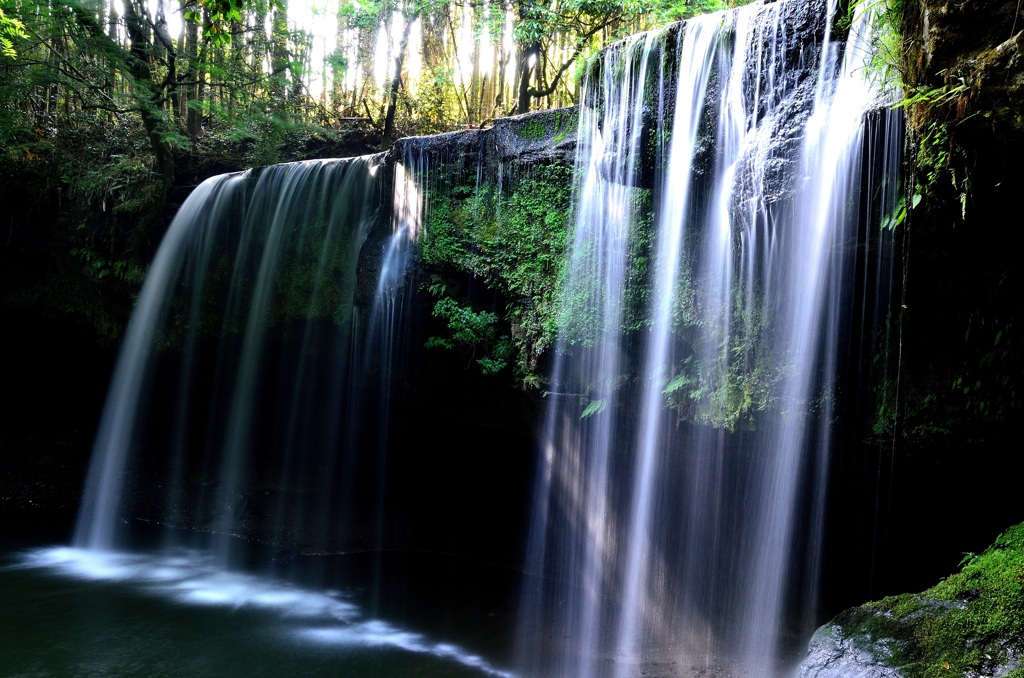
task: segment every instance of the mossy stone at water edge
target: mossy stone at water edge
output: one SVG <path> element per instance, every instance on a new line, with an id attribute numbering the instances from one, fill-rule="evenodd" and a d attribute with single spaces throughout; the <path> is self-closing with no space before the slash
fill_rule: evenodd
<path id="1" fill-rule="evenodd" d="M 799 678 L 854 677 L 875 678 L 937 678 L 941 676 L 1005 676 L 1011 678 L 1024 678 L 1024 522 L 1006 530 L 982 555 L 966 554 L 960 571 L 921 593 L 892 596 L 844 611 L 814 634 L 808 653 L 798 672 Z"/>

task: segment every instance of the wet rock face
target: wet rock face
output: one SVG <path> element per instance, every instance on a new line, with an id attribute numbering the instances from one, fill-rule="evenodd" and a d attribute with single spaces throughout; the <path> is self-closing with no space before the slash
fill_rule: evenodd
<path id="1" fill-rule="evenodd" d="M 891 665 L 901 663 L 893 654 L 892 647 L 906 647 L 905 642 L 866 631 L 864 615 L 873 616 L 883 624 L 891 622 L 892 616 L 880 611 L 867 611 L 864 607 L 848 611 L 817 630 L 810 640 L 807 654 L 795 673 L 796 678 L 902 678 L 920 674 L 921 668 L 920 661 L 901 668 Z M 984 676 L 1003 677 L 1020 668 L 1022 664 L 1019 651 L 1007 642 L 1005 655 L 994 658 L 992 654 L 984 655 L 987 659 L 980 665 L 961 674 L 973 678 Z M 942 614 L 942 610 L 964 605 L 928 600 L 923 612 L 917 615 L 916 623 L 921 623 Z M 860 623 L 848 625 L 843 622 L 856 617 Z"/>
<path id="2" fill-rule="evenodd" d="M 1017 36 L 1024 27 L 1024 23 L 1019 15 L 1020 7 L 1015 1 L 1001 0 L 974 0 L 967 2 L 952 0 L 918 0 L 915 5 L 918 34 L 922 72 L 928 77 L 950 68 L 960 66 L 965 57 L 988 50 Z"/>
<path id="3" fill-rule="evenodd" d="M 807 120 L 813 109 L 822 58 L 830 58 L 827 69 L 836 69 L 841 60 L 840 44 L 832 43 L 829 54 L 822 54 L 826 32 L 826 14 L 821 0 L 806 0 L 802 2 L 780 3 L 769 11 L 762 12 L 746 37 L 746 75 L 743 84 L 747 101 L 756 103 L 757 143 L 748 146 L 738 169 L 737 187 L 733 199 L 738 206 L 757 195 L 769 205 L 791 196 L 799 177 L 799 161 Z M 772 187 L 763 193 L 765 186 Z"/>
<path id="4" fill-rule="evenodd" d="M 976 191 L 979 202 L 987 197 L 988 188 L 997 188 L 1007 180 L 1019 180 L 1022 175 L 1018 157 L 1024 146 L 1024 108 L 1020 104 L 1024 95 L 1024 7 L 1015 0 L 980 0 L 969 2 L 942 0 L 919 0 L 907 4 L 901 28 L 908 45 L 900 68 L 907 85 L 915 94 L 932 90 L 938 93 L 913 109 L 909 120 L 922 138 L 933 136 L 937 125 L 946 125 L 948 167 L 938 167 L 939 173 L 947 169 L 962 192 Z M 969 175 L 969 186 L 963 179 Z"/>
<path id="5" fill-rule="evenodd" d="M 1024 371 L 1020 350 L 1007 351 L 990 357 L 997 333 L 1012 325 L 1019 328 L 1024 298 L 1019 293 L 1022 272 L 1016 238 L 1021 187 L 1024 181 L 1024 5 L 1016 0 L 979 0 L 965 3 L 945 0 L 911 0 L 905 3 L 899 26 L 904 46 L 899 65 L 904 82 L 905 109 L 914 152 L 913 193 L 923 197 L 913 214 L 917 268 L 907 283 L 906 298 L 914 334 L 904 346 L 905 355 L 915 356 L 904 371 L 904 384 L 912 384 L 908 402 L 921 401 L 927 389 L 940 399 L 902 426 L 907 430 L 928 431 L 924 421 L 942 421 L 943 434 L 905 442 L 935 449 L 947 445 L 962 456 L 964 445 L 977 445 L 979 451 L 994 462 L 978 462 L 998 478 L 999 437 L 1016 435 L 1002 424 L 1019 420 L 1021 405 L 1017 395 Z M 984 411 L 968 408 L 968 396 L 949 395 L 954 370 L 970 375 L 970 383 L 986 386 Z M 983 320 L 994 330 L 988 335 L 967 332 Z M 987 378 L 988 370 L 999 378 Z"/>
<path id="6" fill-rule="evenodd" d="M 798 159 L 806 122 L 812 111 L 827 29 L 824 0 L 798 0 L 773 4 L 758 13 L 745 31 L 737 25 L 735 16 L 722 17 L 728 26 L 711 69 L 695 148 L 694 175 L 711 174 L 715 160 L 723 99 L 729 95 L 731 57 L 742 54 L 743 96 L 750 109 L 748 123 L 757 127 L 757 141 L 747 148 L 739 165 L 734 199 L 741 204 L 756 192 L 760 198 L 764 183 L 772 187 L 767 196 L 769 204 L 790 196 L 798 178 Z M 653 52 L 647 60 L 645 91 L 639 120 L 641 140 L 634 176 L 626 178 L 630 186 L 652 188 L 670 146 L 669 130 L 675 113 L 679 53 L 686 39 L 686 23 L 680 22 L 659 30 L 653 41 Z M 587 78 L 597 82 L 606 70 L 630 69 L 638 79 L 643 45 L 630 38 L 606 48 L 599 59 L 590 64 Z M 619 95 L 594 86 L 584 93 L 586 107 L 602 109 L 605 96 Z M 635 122 L 632 115 L 621 120 L 622 129 L 601 130 L 605 138 L 626 138 L 635 132 L 625 127 Z M 842 52 L 842 43 L 831 43 L 829 68 L 838 68 Z M 611 166 L 617 162 L 609 150 L 606 165 Z"/>
<path id="7" fill-rule="evenodd" d="M 844 629 L 837 625 L 831 623 L 819 628 L 811 639 L 807 656 L 801 664 L 796 674 L 798 678 L 901 678 L 902 674 L 897 669 L 884 665 L 877 657 L 888 657 L 888 649 L 881 641 L 872 642 L 867 638 L 856 638 L 846 635 Z"/>
<path id="8" fill-rule="evenodd" d="M 565 162 L 571 165 L 575 157 L 577 112 L 575 107 L 535 112 L 496 120 L 491 127 L 484 129 L 473 129 L 420 137 L 409 137 L 396 141 L 390 160 L 401 161 L 405 158 L 424 158 L 435 164 L 457 162 L 495 173 L 501 164 L 515 164 L 526 165 L 537 162 Z"/>

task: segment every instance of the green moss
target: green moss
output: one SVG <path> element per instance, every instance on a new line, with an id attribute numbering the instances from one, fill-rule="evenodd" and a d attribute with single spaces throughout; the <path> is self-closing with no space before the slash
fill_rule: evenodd
<path id="1" fill-rule="evenodd" d="M 784 367 L 765 351 L 759 339 L 764 332 L 763 301 L 756 291 L 748 300 L 746 290 L 734 288 L 729 319 L 706 310 L 714 305 L 706 299 L 711 283 L 694 279 L 692 255 L 684 254 L 677 267 L 678 273 L 673 301 L 672 331 L 680 348 L 675 364 L 665 366 L 662 388 L 666 406 L 674 410 L 678 419 L 733 430 L 752 421 L 752 414 L 770 406 L 773 389 Z M 557 321 L 561 338 L 568 346 L 592 347 L 610 330 L 624 333 L 625 344 L 651 329 L 652 279 L 659 258 L 654 251 L 655 229 L 652 189 L 635 187 L 628 190 L 629 231 L 624 288 L 614 293 L 620 302 L 621 327 L 605 327 L 602 301 L 608 297 L 602 281 L 589 279 L 596 242 L 575 242 L 567 267 L 578 272 L 572 277 L 568 268 L 564 277 L 582 281 L 573 289 L 563 289 Z M 702 251 L 700 231 L 689 234 L 691 242 L 683 249 L 687 252 Z M 639 380 L 639 373 L 619 375 L 620 384 Z M 710 330 L 728 324 L 727 342 L 722 342 L 720 333 Z"/>
<path id="2" fill-rule="evenodd" d="M 529 116 L 516 122 L 513 129 L 516 135 L 525 142 L 538 142 L 548 140 L 555 144 L 575 136 L 578 123 L 578 110 L 574 107 L 567 109 L 562 109 L 544 112 Z"/>
<path id="3" fill-rule="evenodd" d="M 468 274 L 488 288 L 497 291 L 504 301 L 503 307 L 495 309 L 504 327 L 509 353 L 514 353 L 517 376 L 525 383 L 539 383 L 538 360 L 555 339 L 559 283 L 561 279 L 574 169 L 562 163 L 534 164 L 513 174 L 501 191 L 495 185 L 485 182 L 478 188 L 469 185 L 472 179 L 455 167 L 443 168 L 437 175 L 462 177 L 462 185 L 431 192 L 425 230 L 421 243 L 423 260 L 433 272 L 435 282 L 455 274 Z M 483 371 L 498 372 L 501 360 L 496 358 L 479 365 Z M 442 297 L 457 294 L 456 287 L 445 285 Z M 496 337 L 492 343 L 495 348 L 501 344 Z"/>
<path id="4" fill-rule="evenodd" d="M 995 668 L 1006 663 L 1011 652 L 1024 652 L 1024 522 L 1007 530 L 982 555 L 967 554 L 962 570 L 922 593 L 893 596 L 843 613 L 832 622 L 862 648 L 872 652 L 876 660 L 898 668 L 909 678 L 929 678 L 954 675 L 990 675 Z M 1009 675 L 1020 674 L 1020 668 Z"/>
<path id="5" fill-rule="evenodd" d="M 527 141 L 539 141 L 544 139 L 548 133 L 547 126 L 545 122 L 535 117 L 531 117 L 525 121 L 522 125 L 520 125 L 517 131 L 519 137 Z"/>
<path id="6" fill-rule="evenodd" d="M 555 111 L 555 132 L 552 141 L 556 144 L 561 142 L 569 138 L 575 138 L 577 132 L 579 119 L 579 112 L 577 106 L 567 110 Z"/>
<path id="7" fill-rule="evenodd" d="M 708 282 L 694 279 L 689 258 L 683 258 L 674 303 L 674 331 L 686 349 L 683 357 L 673 366 L 663 391 L 668 405 L 676 410 L 679 419 L 734 431 L 737 427 L 751 425 L 753 414 L 769 407 L 774 390 L 785 367 L 784 361 L 770 354 L 761 338 L 764 331 L 764 303 L 756 292 L 749 298 L 743 289 L 734 286 L 728 317 L 708 311 L 713 305 L 702 298 L 707 294 Z M 729 327 L 724 336 L 714 328 Z"/>

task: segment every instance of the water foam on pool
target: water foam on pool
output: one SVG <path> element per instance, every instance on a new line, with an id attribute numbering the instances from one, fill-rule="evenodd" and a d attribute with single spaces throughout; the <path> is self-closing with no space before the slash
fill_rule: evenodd
<path id="1" fill-rule="evenodd" d="M 216 565 L 210 555 L 204 552 L 181 550 L 164 555 L 89 550 L 66 547 L 53 547 L 25 552 L 16 566 L 49 570 L 61 575 L 86 580 L 129 584 L 144 593 L 161 597 L 180 604 L 238 609 L 247 608 L 270 611 L 283 619 L 300 620 L 303 624 L 289 633 L 296 640 L 325 646 L 393 648 L 452 661 L 490 675 L 511 678 L 513 674 L 495 668 L 482 658 L 451 644 L 431 641 L 424 635 L 397 627 L 382 620 L 362 618 L 361 610 L 355 605 L 343 599 L 343 592 L 305 589 L 279 580 L 226 570 Z"/>

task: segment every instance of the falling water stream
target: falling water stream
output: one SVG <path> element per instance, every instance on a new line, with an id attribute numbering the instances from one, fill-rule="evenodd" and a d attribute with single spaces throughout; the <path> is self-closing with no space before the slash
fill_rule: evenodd
<path id="1" fill-rule="evenodd" d="M 373 435 L 372 427 L 360 427 L 364 394 L 353 395 L 368 368 L 360 325 L 369 322 L 355 310 L 356 270 L 360 252 L 377 215 L 380 189 L 374 176 L 382 158 L 372 157 L 343 161 L 316 161 L 265 168 L 255 177 L 245 174 L 217 176 L 198 187 L 175 219 L 151 269 L 127 333 L 97 438 L 95 460 L 89 475 L 74 545 L 94 549 L 109 549 L 119 544 L 119 515 L 132 493 L 125 480 L 153 459 L 169 462 L 155 471 L 167 474 L 167 505 L 156 511 L 164 519 L 205 529 L 218 560 L 226 566 L 234 561 L 235 534 L 262 512 L 271 517 L 269 528 L 282 537 L 304 529 L 326 534 L 339 528 L 331 523 L 345 508 L 329 486 L 336 480 L 335 465 L 360 463 L 326 452 Z M 151 395 L 174 413 L 166 450 L 138 451 L 139 440 L 152 440 L 139 430 L 149 423 Z M 315 475 L 311 492 L 324 501 L 282 502 L 267 482 L 283 487 Z M 181 361 L 160 365 L 163 344 L 182 340 Z M 212 328 L 218 338 L 215 346 L 204 346 L 199 333 Z M 258 468 L 273 468 L 273 479 L 252 477 Z M 277 505 L 265 512 L 255 510 L 257 500 Z M 344 417 L 322 417 L 333 409 L 350 412 Z"/>
<path id="2" fill-rule="evenodd" d="M 866 78 L 871 19 L 859 8 L 847 39 L 833 39 L 834 2 L 781 0 L 700 17 L 616 43 L 587 67 L 579 110 L 573 216 L 565 258 L 558 342 L 552 352 L 521 587 L 503 637 L 516 674 L 535 677 L 667 675 L 782 675 L 816 621 L 825 494 L 841 347 L 875 340 L 885 303 L 885 281 L 881 297 L 857 296 L 853 279 L 889 279 L 880 257 L 855 253 L 889 246 L 877 224 L 896 209 L 899 125 L 880 107 L 884 95 Z M 440 169 L 411 142 L 401 155 L 296 163 L 212 178 L 196 189 L 174 219 L 150 269 L 126 335 L 101 421 L 73 547 L 33 551 L 1 570 L 27 592 L 45 588 L 31 572 L 57 573 L 92 586 L 67 592 L 90 601 L 100 586 L 119 587 L 117 596 L 158 598 L 170 607 L 252 611 L 246 625 L 320 649 L 313 673 L 344 661 L 354 675 L 399 675 L 422 668 L 426 675 L 512 675 L 493 662 L 432 634 L 408 629 L 377 616 L 390 586 L 388 546 L 408 539 L 390 460 L 407 405 L 396 388 L 416 372 L 410 365 L 414 254 Z M 363 554 L 364 591 L 347 590 L 330 564 L 342 555 Z M 163 530 L 141 550 L 126 516 Z M 158 665 L 174 665 L 174 651 L 136 646 Z M 293 648 L 266 661 L 292 662 Z M 130 670 L 122 655 L 106 666 Z"/>
<path id="3" fill-rule="evenodd" d="M 831 40 L 834 7 L 793 3 L 759 4 L 689 20 L 680 32 L 633 37 L 605 55 L 598 78 L 585 79 L 577 159 L 580 182 L 558 353 L 550 392 L 528 559 L 541 578 L 527 580 L 522 601 L 519 661 L 529 675 L 630 676 L 645 673 L 673 675 L 775 675 L 782 672 L 814 614 L 837 359 L 850 299 L 849 269 L 862 220 L 860 189 L 865 115 L 883 96 L 867 78 L 871 28 L 861 12 L 844 44 Z M 628 280 L 636 256 L 621 241 L 639 237 L 642 176 L 636 161 L 649 153 L 654 197 L 649 274 L 640 286 Z M 643 323 L 628 323 L 631 302 L 643 309 Z"/>
<path id="4" fill-rule="evenodd" d="M 215 177 L 198 186 L 173 221 L 154 261 L 126 335 L 100 426 L 73 546 L 29 551 L 17 562 L 1 562 L 4 598 L 12 605 L 46 610 L 41 618 L 3 629 L 21 647 L 35 647 L 36 638 L 79 637 L 76 622 L 88 615 L 95 641 L 69 641 L 67 649 L 44 655 L 17 651 L 0 662 L 0 672 L 165 672 L 178 675 L 252 673 L 258 675 L 312 674 L 401 675 L 413 672 L 437 676 L 508 675 L 477 655 L 426 629 L 416 631 L 378 615 L 404 611 L 391 588 L 413 601 L 459 562 L 388 553 L 394 527 L 384 518 L 397 499 L 388 495 L 389 436 L 402 412 L 391 396 L 405 362 L 403 331 L 409 316 L 407 269 L 422 210 L 416 181 L 396 162 L 391 185 L 384 183 L 384 154 L 346 160 L 310 161 Z M 459 574 L 467 593 L 448 597 L 451 604 L 472 606 L 474 572 Z M 55 608 L 46 575 L 69 577 Z M 100 599 L 117 614 L 94 613 Z M 404 159 L 416 171 L 416 158 Z"/>

